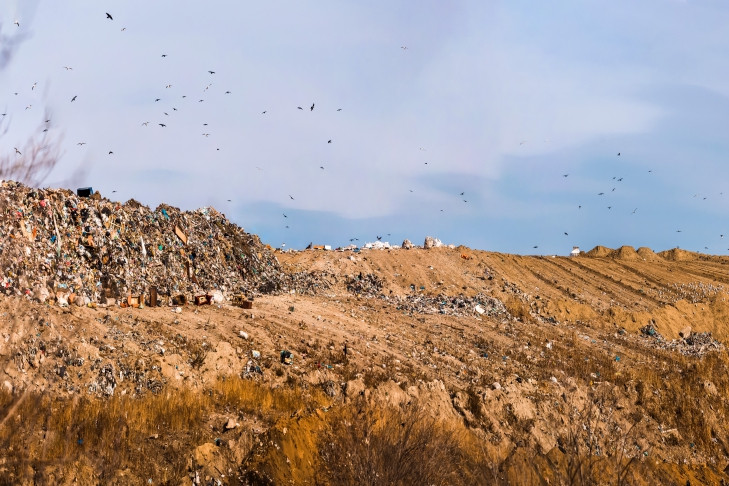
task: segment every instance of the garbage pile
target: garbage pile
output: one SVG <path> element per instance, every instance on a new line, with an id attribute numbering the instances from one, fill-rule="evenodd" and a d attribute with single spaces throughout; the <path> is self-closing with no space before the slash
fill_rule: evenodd
<path id="1" fill-rule="evenodd" d="M 160 296 L 189 295 L 217 290 L 226 294 L 241 292 L 249 294 L 279 292 L 285 284 L 298 285 L 285 277 L 275 257 L 256 235 L 249 234 L 212 208 L 183 212 L 176 208 L 163 204 L 153 211 L 132 199 L 123 204 L 103 198 L 97 193 L 89 197 L 80 197 L 67 190 L 34 189 L 12 181 L 3 181 L 0 187 L 0 292 L 28 296 L 41 301 L 54 298 L 61 304 L 113 303 L 133 295 L 143 295 L 153 287 Z"/>
<path id="2" fill-rule="evenodd" d="M 357 295 L 368 297 L 376 297 L 381 293 L 383 286 L 383 282 L 377 275 L 370 273 L 364 275 L 360 272 L 357 276 L 348 276 L 346 286 L 348 291 Z"/>
<path id="3" fill-rule="evenodd" d="M 324 271 L 316 271 L 308 272 L 298 272 L 290 274 L 283 274 L 279 279 L 270 281 L 269 286 L 274 287 L 270 294 L 277 291 L 286 292 L 293 292 L 303 295 L 316 295 L 321 291 L 330 289 L 338 280 L 336 274 Z"/>
<path id="4" fill-rule="evenodd" d="M 650 338 L 649 342 L 653 347 L 664 350 L 675 351 L 687 356 L 700 357 L 712 351 L 719 351 L 724 349 L 724 345 L 712 338 L 711 332 L 703 332 L 699 333 L 691 332 L 689 327 L 688 332 L 684 331 L 681 332 L 682 336 L 680 339 L 666 340 L 657 330 L 653 325 L 649 324 L 640 329 L 641 335 L 645 338 Z"/>
<path id="5" fill-rule="evenodd" d="M 510 315 L 501 301 L 493 297 L 480 293 L 473 297 L 437 295 L 438 296 L 418 295 L 409 295 L 404 297 L 380 296 L 385 300 L 396 305 L 398 310 L 410 313 L 427 314 L 439 314 L 455 316 L 469 316 L 478 315 L 492 317 L 508 318 Z"/>

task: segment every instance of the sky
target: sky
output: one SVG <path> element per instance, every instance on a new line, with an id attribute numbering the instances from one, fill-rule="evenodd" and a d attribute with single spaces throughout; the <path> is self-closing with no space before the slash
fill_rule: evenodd
<path id="1" fill-rule="evenodd" d="M 664 0 L 447 1 L 271 1 L 103 0 L 98 1 L 4 0 L 0 5 L 0 107 L 3 111 L 0 153 L 13 155 L 42 126 L 61 144 L 61 158 L 43 186 L 72 188 L 90 186 L 112 200 L 134 199 L 154 208 L 162 202 L 188 210 L 211 206 L 273 247 L 303 248 L 311 242 L 336 247 L 381 239 L 397 245 L 407 238 L 420 245 L 427 235 L 470 248 L 521 254 L 568 254 L 572 248 L 647 246 L 658 252 L 675 247 L 712 254 L 729 254 L 729 34 L 729 2 Z"/>

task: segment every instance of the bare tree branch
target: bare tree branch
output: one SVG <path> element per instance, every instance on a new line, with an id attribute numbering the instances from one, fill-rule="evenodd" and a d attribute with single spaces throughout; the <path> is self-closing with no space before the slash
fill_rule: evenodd
<path id="1" fill-rule="evenodd" d="M 0 179 L 12 179 L 33 187 L 39 187 L 59 161 L 61 154 L 61 136 L 49 131 L 45 123 L 41 123 L 34 133 L 27 141 L 22 148 L 15 146 L 11 152 L 0 155 Z M 8 133 L 8 124 L 0 122 L 0 138 Z M 49 119 L 47 111 L 44 119 Z"/>

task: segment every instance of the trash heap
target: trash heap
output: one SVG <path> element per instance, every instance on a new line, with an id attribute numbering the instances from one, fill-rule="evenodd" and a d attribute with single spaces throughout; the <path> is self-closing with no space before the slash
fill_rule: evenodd
<path id="1" fill-rule="evenodd" d="M 358 275 L 352 275 L 347 277 L 346 287 L 348 291 L 357 295 L 360 295 L 368 297 L 375 297 L 381 294 L 383 286 L 383 282 L 377 275 L 370 273 L 362 275 L 361 271 Z"/>
<path id="2" fill-rule="evenodd" d="M 183 212 L 176 208 L 162 204 L 153 211 L 132 199 L 123 204 L 103 198 L 97 193 L 89 197 L 80 197 L 67 190 L 34 189 L 12 181 L 3 181 L 0 185 L 0 293 L 26 295 L 41 301 L 52 299 L 104 304 L 122 300 L 131 295 L 145 295 L 154 287 L 164 304 L 164 296 L 188 295 L 217 291 L 229 296 L 233 293 L 257 294 L 279 291 L 290 279 L 283 274 L 276 258 L 257 236 L 249 234 L 212 208 Z"/>
<path id="3" fill-rule="evenodd" d="M 499 299 L 480 293 L 472 297 L 467 297 L 463 295 L 453 296 L 440 295 L 434 296 L 423 295 L 391 296 L 381 295 L 382 299 L 395 304 L 397 309 L 412 314 L 440 314 L 454 316 L 472 316 L 477 315 L 502 318 L 511 318 L 505 306 Z"/>
<path id="4" fill-rule="evenodd" d="M 725 348 L 723 344 L 715 340 L 710 332 L 692 332 L 690 327 L 681 331 L 679 339 L 668 340 L 658 332 L 653 325 L 649 324 L 640 329 L 641 337 L 648 338 L 647 342 L 653 347 L 664 350 L 675 351 L 687 356 L 700 357 L 712 351 L 720 351 Z"/>

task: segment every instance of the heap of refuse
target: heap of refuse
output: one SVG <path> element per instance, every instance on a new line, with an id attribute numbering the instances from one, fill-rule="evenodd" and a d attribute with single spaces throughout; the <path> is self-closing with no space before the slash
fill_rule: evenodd
<path id="1" fill-rule="evenodd" d="M 49 299 L 87 304 L 94 303 L 104 304 L 124 300 L 133 295 L 147 295 L 151 291 L 163 300 L 176 295 L 192 296 L 203 293 L 228 296 L 234 293 L 256 294 L 276 292 L 293 283 L 282 271 L 272 251 L 255 235 L 249 234 L 211 207 L 183 212 L 176 208 L 162 204 L 153 211 L 132 199 L 123 204 L 103 198 L 97 193 L 87 197 L 80 197 L 68 190 L 34 189 L 12 181 L 3 181 L 0 186 L 0 290 L 6 294 L 25 295 L 41 301 Z"/>

